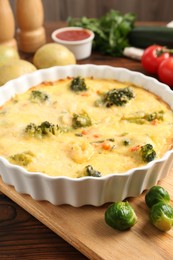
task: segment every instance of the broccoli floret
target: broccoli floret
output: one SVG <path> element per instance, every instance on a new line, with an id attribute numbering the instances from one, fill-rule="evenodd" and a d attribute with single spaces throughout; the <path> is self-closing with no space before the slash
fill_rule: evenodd
<path id="1" fill-rule="evenodd" d="M 47 94 L 44 92 L 37 90 L 33 90 L 30 95 L 30 100 L 33 102 L 39 102 L 43 103 L 49 100 L 49 98 L 48 94 Z"/>
<path id="2" fill-rule="evenodd" d="M 130 140 L 126 139 L 123 140 L 123 145 L 126 146 L 130 145 Z"/>
<path id="3" fill-rule="evenodd" d="M 102 101 L 103 103 L 106 107 L 110 107 L 114 105 L 118 106 L 122 106 L 125 105 L 128 101 L 135 97 L 132 89 L 128 87 L 124 88 L 118 89 L 113 89 L 104 94 Z"/>
<path id="4" fill-rule="evenodd" d="M 22 166 L 26 166 L 32 162 L 33 160 L 34 154 L 32 152 L 28 151 L 26 152 L 25 152 L 13 155 L 9 157 L 10 162 L 14 164 L 16 164 Z"/>
<path id="5" fill-rule="evenodd" d="M 164 111 L 161 110 L 161 111 L 150 113 L 144 113 L 141 115 L 136 115 L 128 117 L 123 117 L 122 120 L 126 120 L 130 122 L 130 123 L 143 124 L 147 122 L 147 121 L 150 122 L 155 121 L 153 120 L 163 121 L 164 117 L 163 118 L 164 114 Z"/>
<path id="6" fill-rule="evenodd" d="M 41 130 L 42 135 L 46 135 L 51 134 L 55 135 L 57 131 L 58 129 L 59 131 L 59 127 L 58 125 L 54 125 L 54 124 L 47 122 L 49 121 L 46 121 L 42 122 L 40 126 L 38 126 Z"/>
<path id="7" fill-rule="evenodd" d="M 157 120 L 162 121 L 163 121 L 163 118 L 164 112 L 162 109 L 161 111 L 155 112 L 148 114 L 145 115 L 144 118 L 145 119 L 148 121 L 153 121 L 157 119 Z"/>
<path id="8" fill-rule="evenodd" d="M 76 129 L 82 127 L 86 127 L 92 125 L 91 119 L 90 118 L 86 112 L 79 114 L 74 114 L 72 120 L 72 127 Z"/>
<path id="9" fill-rule="evenodd" d="M 38 128 L 36 124 L 32 123 L 31 123 L 27 125 L 25 129 L 25 133 L 29 134 L 30 135 L 36 135 L 36 132 L 38 132 L 38 129 L 36 128 Z"/>
<path id="10" fill-rule="evenodd" d="M 144 162 L 149 162 L 155 159 L 156 155 L 156 153 L 152 145 L 151 144 L 147 144 L 142 146 L 141 145 L 141 149 L 140 152 L 141 150 L 141 155 Z"/>
<path id="11" fill-rule="evenodd" d="M 70 88 L 72 91 L 77 92 L 84 91 L 88 90 L 88 89 L 85 82 L 84 78 L 78 77 L 75 78 L 71 81 Z"/>
<path id="12" fill-rule="evenodd" d="M 97 177 L 101 177 L 102 175 L 100 172 L 94 169 L 93 168 L 91 165 L 87 165 L 89 166 L 86 166 L 84 170 L 85 170 L 85 175 L 88 176 Z"/>
<path id="13" fill-rule="evenodd" d="M 29 135 L 37 137 L 41 137 L 42 138 L 43 136 L 50 135 L 55 135 L 61 131 L 58 125 L 54 125 L 54 124 L 47 122 L 49 121 L 45 121 L 43 122 L 39 125 L 33 124 L 35 123 L 29 123 L 31 124 L 27 125 L 25 129 L 25 133 L 29 134 Z"/>

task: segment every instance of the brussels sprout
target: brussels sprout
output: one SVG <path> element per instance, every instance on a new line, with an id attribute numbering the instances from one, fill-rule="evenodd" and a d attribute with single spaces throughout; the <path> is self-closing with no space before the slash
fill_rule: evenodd
<path id="1" fill-rule="evenodd" d="M 156 205 L 155 203 L 151 209 L 149 216 L 152 224 L 157 228 L 162 231 L 166 231 L 170 230 L 173 225 L 173 209 L 170 205 L 163 202 L 158 202 Z"/>
<path id="2" fill-rule="evenodd" d="M 148 208 L 150 208 L 155 204 L 159 202 L 169 203 L 170 202 L 170 198 L 169 194 L 163 187 L 159 186 L 154 186 L 146 193 L 145 198 L 146 206 L 147 204 Z"/>
<path id="3" fill-rule="evenodd" d="M 137 221 L 137 217 L 134 210 L 129 203 L 129 202 L 125 201 L 127 202 L 116 202 L 110 205 L 107 209 L 105 213 L 105 222 L 110 226 L 116 229 L 121 230 L 126 230 L 132 227 Z"/>

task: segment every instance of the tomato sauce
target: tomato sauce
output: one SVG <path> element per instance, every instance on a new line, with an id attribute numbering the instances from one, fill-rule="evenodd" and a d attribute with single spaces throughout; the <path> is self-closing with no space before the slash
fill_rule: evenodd
<path id="1" fill-rule="evenodd" d="M 56 37 L 62 40 L 71 41 L 78 41 L 86 39 L 90 37 L 90 33 L 85 30 L 65 30 L 67 31 L 60 32 L 56 34 Z"/>

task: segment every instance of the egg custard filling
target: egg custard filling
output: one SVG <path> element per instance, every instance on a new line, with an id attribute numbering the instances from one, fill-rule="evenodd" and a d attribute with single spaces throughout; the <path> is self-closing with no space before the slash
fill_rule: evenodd
<path id="1" fill-rule="evenodd" d="M 173 112 L 167 104 L 154 94 L 140 87 L 127 82 L 123 83 L 115 80 L 107 79 L 85 78 L 77 77 L 75 78 L 70 77 L 52 82 L 44 82 L 31 88 L 26 92 L 22 94 L 18 94 L 0 108 L 0 155 L 8 160 L 13 164 L 19 165 L 31 172 L 40 172 L 52 176 L 66 176 L 74 178 L 89 176 L 101 177 L 113 173 L 123 173 L 130 169 L 142 166 L 154 160 L 162 157 L 168 150 L 172 149 L 173 139 Z"/>

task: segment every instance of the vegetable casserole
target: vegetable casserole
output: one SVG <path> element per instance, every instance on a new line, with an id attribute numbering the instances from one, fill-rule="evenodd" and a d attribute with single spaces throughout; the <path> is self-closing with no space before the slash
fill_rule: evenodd
<path id="1" fill-rule="evenodd" d="M 13 164 L 19 165 L 25 168 L 30 172 L 41 172 L 51 176 L 67 176 L 73 178 L 79 178 L 88 176 L 97 177 L 108 175 L 112 173 L 121 174 L 133 168 L 140 167 L 154 160 L 161 158 L 166 152 L 172 148 L 173 118 L 173 113 L 170 107 L 159 97 L 155 94 L 139 86 L 129 82 L 122 82 L 118 80 L 92 77 L 84 77 L 79 74 L 78 76 L 71 76 L 53 81 L 45 81 L 32 87 L 24 93 L 16 95 L 2 106 L 0 112 L 0 122 L 1 126 L 0 137 L 0 155 L 8 160 Z"/>

